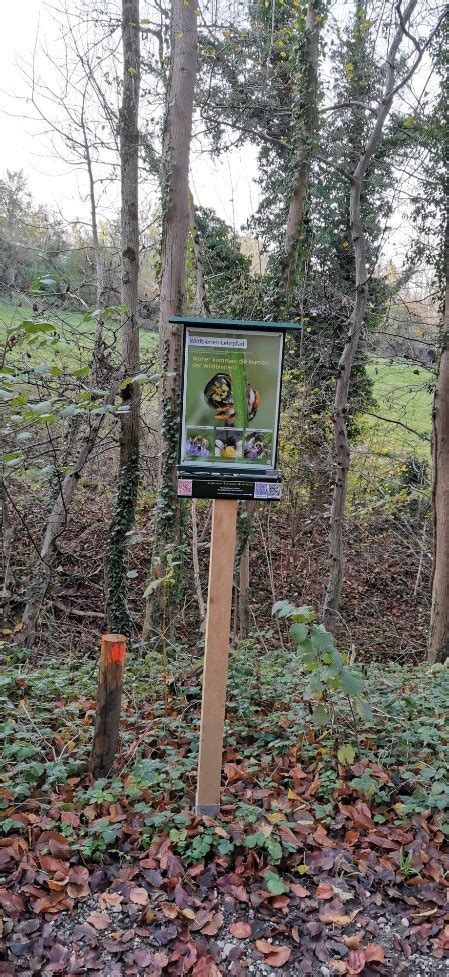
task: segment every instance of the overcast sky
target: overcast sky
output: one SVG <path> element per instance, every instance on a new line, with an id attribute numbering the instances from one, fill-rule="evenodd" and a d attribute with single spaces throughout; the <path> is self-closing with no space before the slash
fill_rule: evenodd
<path id="1" fill-rule="evenodd" d="M 88 220 L 89 212 L 86 200 L 86 186 L 82 175 L 76 173 L 51 155 L 49 140 L 41 134 L 42 126 L 20 117 L 20 113 L 32 114 L 20 97 L 26 95 L 26 87 L 18 66 L 21 59 L 30 62 L 37 38 L 56 50 L 58 42 L 58 30 L 44 0 L 16 0 L 2 6 L 0 41 L 0 104 L 2 135 L 0 142 L 0 175 L 7 169 L 23 169 L 28 177 L 31 192 L 38 203 L 46 203 L 68 220 L 78 219 Z M 254 179 L 257 173 L 255 149 L 232 150 L 220 162 L 213 162 L 195 144 L 192 148 L 191 186 L 197 203 L 214 208 L 220 216 L 239 231 L 257 205 L 258 194 Z"/>

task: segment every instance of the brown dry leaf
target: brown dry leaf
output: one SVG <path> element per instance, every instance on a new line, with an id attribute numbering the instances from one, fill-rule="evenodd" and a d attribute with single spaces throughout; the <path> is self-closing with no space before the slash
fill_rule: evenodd
<path id="1" fill-rule="evenodd" d="M 328 968 L 332 969 L 332 971 L 338 974 L 347 974 L 347 965 L 344 961 L 336 959 L 331 959 L 327 961 Z"/>
<path id="2" fill-rule="evenodd" d="M 214 959 L 211 955 L 204 955 L 198 959 L 192 971 L 192 977 L 221 977 L 221 973 Z"/>
<path id="3" fill-rule="evenodd" d="M 256 947 L 259 951 L 265 955 L 271 953 L 273 949 L 273 944 L 268 942 L 268 940 L 260 939 L 255 942 Z"/>
<path id="4" fill-rule="evenodd" d="M 291 953 L 291 949 L 287 946 L 277 946 L 272 948 L 273 952 L 267 955 L 264 962 L 268 965 L 276 968 L 281 967 L 290 959 Z"/>
<path id="5" fill-rule="evenodd" d="M 342 914 L 337 911 L 339 910 L 327 909 L 323 909 L 319 914 L 319 918 L 322 923 L 329 924 L 333 924 L 339 926 L 345 926 L 349 925 L 362 909 L 355 910 L 350 914 Z"/>
<path id="6" fill-rule="evenodd" d="M 365 959 L 367 963 L 372 962 L 383 962 L 385 955 L 383 947 L 381 945 L 373 943 L 369 943 L 364 949 Z"/>
<path id="7" fill-rule="evenodd" d="M 363 929 L 358 932 L 348 936 L 340 935 L 339 940 L 347 946 L 349 950 L 355 949 L 359 949 L 365 933 Z"/>
<path id="8" fill-rule="evenodd" d="M 54 878 L 47 880 L 47 884 L 50 889 L 55 891 L 59 891 L 63 890 L 69 881 L 69 875 L 64 875 L 60 872 L 56 872 Z"/>
<path id="9" fill-rule="evenodd" d="M 153 962 L 155 966 L 161 969 L 167 966 L 169 962 L 169 957 L 162 951 L 158 951 L 153 956 Z"/>
<path id="10" fill-rule="evenodd" d="M 347 973 L 352 976 L 352 975 L 356 975 L 362 972 L 365 966 L 365 955 L 363 951 L 357 950 L 351 950 L 346 960 L 347 968 Z"/>
<path id="11" fill-rule="evenodd" d="M 300 898 L 305 898 L 309 896 L 308 889 L 303 886 L 299 884 L 294 883 L 290 883 L 290 889 L 293 894 Z"/>
<path id="12" fill-rule="evenodd" d="M 314 894 L 317 899 L 321 900 L 325 900 L 332 899 L 335 893 L 333 887 L 330 882 L 320 882 Z"/>
<path id="13" fill-rule="evenodd" d="M 123 896 L 117 892 L 107 892 L 101 893 L 98 897 L 98 905 L 103 911 L 107 906 L 112 907 L 116 907 L 121 905 L 123 901 Z"/>
<path id="14" fill-rule="evenodd" d="M 39 913 L 54 912 L 58 911 L 57 907 L 65 898 L 65 892 L 53 892 L 47 897 L 41 897 L 36 899 L 33 903 L 32 907 L 34 912 Z"/>
<path id="15" fill-rule="evenodd" d="M 147 904 L 149 900 L 149 896 L 147 890 L 142 887 L 136 887 L 131 888 L 129 895 L 129 899 L 132 903 L 143 906 Z"/>
<path id="16" fill-rule="evenodd" d="M 105 912 L 94 911 L 86 918 L 86 922 L 92 926 L 98 931 L 102 931 L 108 928 L 112 921 L 110 916 Z"/>
<path id="17" fill-rule="evenodd" d="M 203 926 L 201 931 L 203 935 L 210 936 L 215 936 L 223 925 L 224 918 L 222 913 L 218 911 L 213 914 L 212 919 Z M 192 909 L 189 911 L 193 913 Z M 188 911 L 186 910 L 184 914 Z"/>
<path id="18" fill-rule="evenodd" d="M 135 948 L 133 955 L 134 961 L 139 969 L 144 969 L 150 966 L 154 961 L 153 954 L 147 949 L 143 947 Z"/>
<path id="19" fill-rule="evenodd" d="M 164 903 L 161 907 L 162 912 L 166 918 L 173 919 L 177 918 L 178 914 L 178 908 L 175 904 L 171 903 Z"/>
<path id="20" fill-rule="evenodd" d="M 250 924 L 240 921 L 230 925 L 229 930 L 231 935 L 238 939 L 248 939 L 251 935 L 251 928 Z"/>

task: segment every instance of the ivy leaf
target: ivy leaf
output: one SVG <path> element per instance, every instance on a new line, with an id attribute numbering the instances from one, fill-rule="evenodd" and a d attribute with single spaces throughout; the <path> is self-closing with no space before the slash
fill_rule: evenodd
<path id="1" fill-rule="evenodd" d="M 307 625 L 299 623 L 295 623 L 291 625 L 289 631 L 290 635 L 296 644 L 302 644 L 308 636 L 308 629 Z"/>
<path id="2" fill-rule="evenodd" d="M 346 668 L 342 670 L 340 675 L 341 687 L 344 692 L 350 696 L 354 696 L 361 692 L 363 686 L 363 682 L 360 676 L 352 670 Z"/>
<path id="3" fill-rule="evenodd" d="M 312 716 L 312 720 L 315 725 L 322 726 L 328 724 L 330 721 L 330 715 L 322 704 L 318 704 L 314 710 Z"/>
<path id="4" fill-rule="evenodd" d="M 281 878 L 277 873 L 270 871 L 265 871 L 264 878 L 267 890 L 274 895 L 281 895 L 287 893 L 289 890 L 289 886 Z"/>
<path id="5" fill-rule="evenodd" d="M 354 748 L 351 743 L 346 743 L 341 745 L 338 750 L 337 754 L 339 762 L 343 765 L 350 765 L 354 762 L 355 756 L 355 752 Z"/>

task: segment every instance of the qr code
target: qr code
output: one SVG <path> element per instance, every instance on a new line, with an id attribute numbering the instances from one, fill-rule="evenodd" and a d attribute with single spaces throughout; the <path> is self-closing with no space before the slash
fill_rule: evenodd
<path id="1" fill-rule="evenodd" d="M 261 482 L 256 482 L 254 489 L 254 499 L 280 499 L 281 493 L 281 487 L 279 483 Z"/>
<path id="2" fill-rule="evenodd" d="M 268 486 L 268 494 L 269 498 L 274 499 L 280 499 L 281 495 L 281 483 L 270 483 Z"/>
<path id="3" fill-rule="evenodd" d="M 192 497 L 192 480 L 188 479 L 178 479 L 178 496 L 185 497 Z"/>

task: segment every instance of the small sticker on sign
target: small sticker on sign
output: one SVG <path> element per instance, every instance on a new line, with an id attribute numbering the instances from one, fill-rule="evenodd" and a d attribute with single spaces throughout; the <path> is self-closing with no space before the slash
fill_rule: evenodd
<path id="1" fill-rule="evenodd" d="M 254 499 L 280 499 L 281 495 L 281 487 L 280 483 L 260 482 L 256 482 L 254 489 Z"/>
<path id="2" fill-rule="evenodd" d="M 193 485 L 192 480 L 188 479 L 178 479 L 178 496 L 185 497 L 192 497 Z"/>

